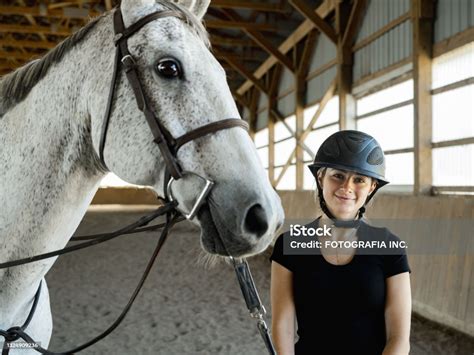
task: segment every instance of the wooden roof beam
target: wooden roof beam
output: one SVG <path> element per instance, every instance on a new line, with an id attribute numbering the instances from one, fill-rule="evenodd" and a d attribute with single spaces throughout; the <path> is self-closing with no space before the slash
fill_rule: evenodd
<path id="1" fill-rule="evenodd" d="M 14 25 L 0 24 L 0 32 L 7 33 L 28 33 L 39 34 L 37 33 L 64 36 L 70 36 L 73 32 L 71 29 L 63 27 L 59 27 L 56 29 L 52 26 L 36 26 L 28 25 L 30 26 L 22 25 Z"/>
<path id="2" fill-rule="evenodd" d="M 281 53 L 286 54 L 314 28 L 312 24 L 309 20 L 305 20 L 293 33 L 288 36 L 278 48 Z M 333 0 L 324 0 L 315 12 L 322 18 L 327 17 L 335 8 L 335 4 Z M 254 73 L 254 77 L 260 78 L 274 65 L 279 62 L 274 56 L 270 56 Z M 237 91 L 239 94 L 243 95 L 246 91 L 252 87 L 253 83 L 249 80 L 248 80 L 242 84 Z"/>
<path id="3" fill-rule="evenodd" d="M 227 37 L 211 34 L 210 36 L 211 42 L 212 44 L 221 45 L 243 46 L 252 47 L 259 46 L 253 42 L 254 41 L 239 38 Z"/>
<path id="4" fill-rule="evenodd" d="M 4 64 L 0 63 L 0 71 L 4 71 L 9 72 L 15 70 L 15 66 L 12 62 L 11 64 L 6 63 Z"/>
<path id="5" fill-rule="evenodd" d="M 210 6 L 217 8 L 233 8 L 248 9 L 257 11 L 274 12 L 284 12 L 287 10 L 279 3 L 270 3 L 262 1 L 260 2 L 256 2 L 245 0 L 212 0 Z"/>
<path id="6" fill-rule="evenodd" d="M 205 21 L 205 26 L 208 28 L 213 28 L 236 29 L 251 29 L 256 30 L 274 32 L 278 32 L 278 27 L 272 24 L 262 23 L 255 23 L 239 21 L 234 21 L 212 20 Z"/>
<path id="7" fill-rule="evenodd" d="M 235 100 L 241 104 L 241 105 L 247 107 L 247 109 L 250 105 L 244 97 L 234 92 L 232 92 L 234 99 Z"/>
<path id="8" fill-rule="evenodd" d="M 343 47 L 349 46 L 351 48 L 363 19 L 366 12 L 367 4 L 367 0 L 356 0 L 352 8 L 350 16 L 348 25 L 346 27 L 343 37 Z"/>
<path id="9" fill-rule="evenodd" d="M 255 77 L 251 71 L 249 70 L 240 62 L 238 60 L 221 53 L 220 51 L 215 51 L 217 52 L 216 54 L 224 60 L 232 67 L 242 76 L 247 80 L 251 80 L 256 87 L 261 91 L 264 93 L 267 93 L 267 90 L 263 82 L 259 79 L 255 78 Z"/>
<path id="10" fill-rule="evenodd" d="M 43 8 L 39 6 L 34 7 L 14 6 L 0 6 L 0 13 L 3 15 L 14 15 L 50 17 L 61 18 L 77 18 L 86 19 L 90 17 L 95 17 L 101 14 L 98 11 L 78 8 L 74 7 L 65 7 L 61 9 L 48 9 L 47 7 Z"/>
<path id="11" fill-rule="evenodd" d="M 294 73 L 295 69 L 291 60 L 286 56 L 277 49 L 279 48 L 274 47 L 273 44 L 258 31 L 245 28 L 247 29 L 243 29 L 246 34 L 251 38 L 264 50 L 270 55 L 273 55 L 280 63 Z M 229 10 L 224 13 L 232 20 L 237 21 L 243 21 L 240 15 L 234 11 Z"/>
<path id="12" fill-rule="evenodd" d="M 216 58 L 225 60 L 225 58 L 230 58 L 238 60 L 261 63 L 260 62 L 262 61 L 256 56 L 246 54 L 242 54 L 229 51 L 219 50 L 218 51 L 215 56 L 216 56 Z"/>
<path id="13" fill-rule="evenodd" d="M 11 59 L 17 59 L 25 61 L 28 61 L 42 56 L 42 54 L 34 53 L 32 53 L 10 52 L 0 51 L 0 58 Z"/>
<path id="14" fill-rule="evenodd" d="M 309 6 L 307 4 L 304 0 L 289 0 L 290 4 L 316 27 L 320 31 L 328 37 L 333 43 L 337 43 L 337 36 L 335 30 L 316 13 L 315 14 L 315 9 L 313 9 Z"/>
<path id="15" fill-rule="evenodd" d="M 5 47 L 11 47 L 15 48 L 22 47 L 20 48 L 51 49 L 53 48 L 58 44 L 56 43 L 45 41 L 38 41 L 18 40 L 0 39 L 0 46 Z"/>
<path id="16" fill-rule="evenodd" d="M 105 0 L 105 6 L 107 11 L 110 11 L 113 7 L 113 5 L 112 0 Z"/>

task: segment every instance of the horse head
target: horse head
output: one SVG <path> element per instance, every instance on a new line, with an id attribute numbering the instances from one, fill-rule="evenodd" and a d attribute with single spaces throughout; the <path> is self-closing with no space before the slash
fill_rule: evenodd
<path id="1" fill-rule="evenodd" d="M 225 119 L 240 117 L 226 80 L 226 73 L 210 51 L 207 36 L 200 21 L 207 10 L 210 1 L 179 0 L 174 2 L 143 0 L 123 0 L 120 7 L 125 26 L 129 27 L 145 16 L 159 10 L 175 10 L 182 13 L 182 17 L 171 16 L 155 20 L 147 24 L 127 39 L 129 51 L 134 58 L 139 78 L 150 107 L 162 126 L 175 138 L 205 125 Z M 201 228 L 201 242 L 204 250 L 212 254 L 240 256 L 261 252 L 270 242 L 283 221 L 283 212 L 279 198 L 272 187 L 260 162 L 254 145 L 246 131 L 237 127 L 233 127 L 199 137 L 183 145 L 175 155 L 182 170 L 193 172 L 214 182 L 214 186 L 192 222 Z M 111 113 L 104 153 L 107 168 L 125 181 L 134 184 L 150 186 L 162 197 L 165 193 L 164 185 L 166 166 L 159 148 L 153 141 L 153 136 L 143 114 L 138 108 L 132 88 L 122 71 L 117 80 L 115 98 Z M 173 195 L 182 208 L 190 208 L 202 188 L 200 179 L 186 176 L 173 185 Z M 92 135 L 95 149 L 98 153 L 106 97 L 105 93 L 91 98 Z"/>

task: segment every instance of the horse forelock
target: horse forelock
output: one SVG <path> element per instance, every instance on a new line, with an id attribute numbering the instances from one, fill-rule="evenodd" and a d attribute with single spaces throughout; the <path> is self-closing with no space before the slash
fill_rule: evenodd
<path id="1" fill-rule="evenodd" d="M 0 118 L 8 111 L 16 105 L 23 101 L 39 81 L 46 76 L 50 68 L 56 63 L 60 62 L 68 52 L 84 39 L 102 18 L 111 13 L 104 13 L 104 14 L 92 20 L 85 26 L 63 41 L 41 58 L 32 61 L 20 68 L 0 78 Z M 181 12 L 185 15 L 186 22 L 194 31 L 207 47 L 210 48 L 210 43 L 208 34 L 202 22 L 187 9 L 178 4 L 162 0 L 157 0 L 156 3 L 171 10 L 175 10 Z"/>

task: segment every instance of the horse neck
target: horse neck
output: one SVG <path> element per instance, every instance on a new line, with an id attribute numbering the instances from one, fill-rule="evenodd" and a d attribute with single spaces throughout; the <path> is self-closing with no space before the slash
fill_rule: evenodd
<path id="1" fill-rule="evenodd" d="M 103 77 L 110 74 L 109 65 L 113 44 L 108 54 L 98 40 L 111 34 L 104 33 L 104 27 L 100 22 L 90 33 L 57 63 L 52 66 L 44 78 L 39 81 L 24 100 L 9 110 L 0 120 L 0 202 L 3 206 L 0 215 L 0 242 L 4 247 L 0 249 L 0 262 L 38 254 L 64 247 L 83 217 L 93 197 L 104 174 L 100 167 L 91 139 L 91 115 L 88 105 L 92 95 L 106 94 L 106 89 L 95 83 L 96 92 L 88 93 L 94 82 L 109 82 Z M 0 282 L 5 300 L 26 292 L 22 285 L 36 285 L 53 264 L 53 259 L 8 271 L 0 270 Z M 6 295 L 9 289 L 17 295 Z M 30 293 L 35 291 L 34 287 L 28 287 Z"/>

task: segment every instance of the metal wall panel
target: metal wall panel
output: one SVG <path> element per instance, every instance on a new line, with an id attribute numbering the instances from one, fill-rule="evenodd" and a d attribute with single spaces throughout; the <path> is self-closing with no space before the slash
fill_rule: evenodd
<path id="1" fill-rule="evenodd" d="M 264 110 L 257 115 L 256 130 L 258 131 L 268 126 L 268 110 Z"/>
<path id="2" fill-rule="evenodd" d="M 412 25 L 410 21 L 406 21 L 378 38 L 374 41 L 354 53 L 354 57 L 353 76 L 355 82 L 368 75 L 372 74 L 409 57 L 412 51 Z"/>
<path id="3" fill-rule="evenodd" d="M 289 94 L 278 100 L 277 104 L 277 108 L 280 113 L 285 117 L 287 117 L 293 114 L 295 114 L 296 106 L 296 98 L 294 90 L 293 92 Z"/>
<path id="4" fill-rule="evenodd" d="M 241 114 L 242 114 L 242 119 L 243 119 L 248 122 L 250 121 L 250 110 L 246 107 L 244 107 Z"/>
<path id="5" fill-rule="evenodd" d="M 334 66 L 317 76 L 313 78 L 307 82 L 306 99 L 306 104 L 311 104 L 316 102 L 320 100 L 328 89 L 331 82 L 336 78 L 337 70 L 336 66 Z"/>
<path id="6" fill-rule="evenodd" d="M 260 91 L 259 99 L 257 107 L 257 112 L 258 112 L 268 107 L 268 96 L 265 94 L 261 92 Z"/>
<path id="7" fill-rule="evenodd" d="M 467 29 L 474 26 L 474 0 L 438 0 L 437 4 L 435 26 L 435 42 L 441 41 Z"/>
<path id="8" fill-rule="evenodd" d="M 410 11 L 410 0 L 370 0 L 363 21 L 363 23 L 358 34 L 356 42 L 361 40 L 369 36 L 392 21 Z M 451 0 L 444 0 L 447 1 Z"/>
<path id="9" fill-rule="evenodd" d="M 284 68 L 282 72 L 278 90 L 278 94 L 277 96 L 282 94 L 289 89 L 294 88 L 294 75 L 289 69 L 285 68 Z"/>
<path id="10" fill-rule="evenodd" d="M 323 65 L 336 58 L 337 54 L 337 50 L 335 44 L 328 39 L 326 35 L 319 35 L 317 39 L 316 38 L 317 43 L 313 52 L 309 68 L 309 73 L 312 73 Z"/>

